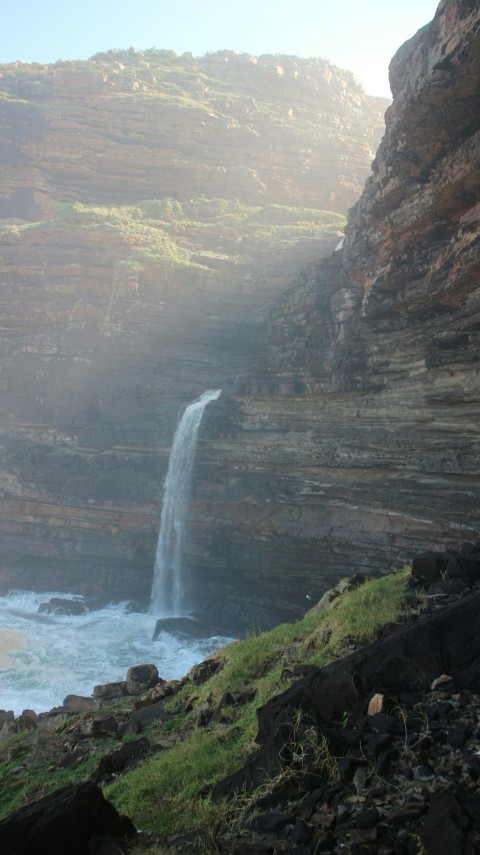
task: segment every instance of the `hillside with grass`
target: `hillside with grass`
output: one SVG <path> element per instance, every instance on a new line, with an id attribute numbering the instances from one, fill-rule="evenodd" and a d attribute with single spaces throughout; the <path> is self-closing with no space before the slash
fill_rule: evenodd
<path id="1" fill-rule="evenodd" d="M 384 623 L 395 621 L 404 610 L 403 599 L 408 570 L 365 584 L 333 600 L 334 608 L 315 608 L 300 621 L 279 626 L 267 633 L 252 633 L 243 640 L 235 641 L 206 661 L 208 667 L 196 666 L 189 677 L 153 688 L 136 707 L 148 715 L 138 729 L 127 727 L 132 717 L 132 701 L 104 702 L 101 709 L 70 717 L 60 709 L 41 716 L 34 728 L 21 721 L 20 732 L 0 741 L 0 786 L 2 790 L 2 818 L 32 799 L 38 799 L 60 787 L 93 777 L 104 756 L 118 750 L 119 744 L 136 742 L 139 733 L 148 740 L 148 749 L 138 765 L 117 775 L 108 774 L 103 782 L 107 798 L 145 832 L 141 852 L 157 852 L 157 842 L 194 829 L 221 828 L 226 819 L 235 823 L 235 812 L 240 820 L 250 800 L 245 792 L 236 805 L 213 801 L 209 793 L 219 781 L 237 770 L 254 748 L 257 729 L 257 709 L 283 690 L 295 666 L 322 666 L 375 639 Z M 110 730 L 99 723 L 111 720 Z M 149 723 L 148 711 L 154 712 Z"/>
<path id="2" fill-rule="evenodd" d="M 9 846 L 16 839 L 19 855 L 36 850 L 45 827 L 54 843 L 52 854 L 94 852 L 129 852 L 133 855 L 272 855 L 283 852 L 305 855 L 321 851 L 355 855 L 360 844 L 364 853 L 436 855 L 440 832 L 453 852 L 473 852 L 480 841 L 478 782 L 478 619 L 480 544 L 468 544 L 458 553 L 427 553 L 415 559 L 412 567 L 373 581 L 358 575 L 343 580 L 299 621 L 236 641 L 197 665 L 183 679 L 167 682 L 161 679 L 140 696 L 108 699 L 117 684 L 96 687 L 97 704 L 77 715 L 68 714 L 70 705 L 90 700 L 67 696 L 63 706 L 37 717 L 27 710 L 15 720 L 5 719 L 0 735 L 0 786 L 2 790 L 0 844 Z M 67 805 L 77 793 L 100 799 L 99 786 L 108 801 L 125 819 L 118 818 L 115 828 L 97 812 L 85 818 L 83 829 L 71 837 L 63 817 L 79 820 Z M 151 665 L 129 670 L 146 672 Z"/>

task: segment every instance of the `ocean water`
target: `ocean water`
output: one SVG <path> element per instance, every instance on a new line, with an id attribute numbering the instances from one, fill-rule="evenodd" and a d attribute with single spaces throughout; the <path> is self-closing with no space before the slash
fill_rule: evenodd
<path id="1" fill-rule="evenodd" d="M 195 664 L 217 649 L 228 643 L 230 639 L 215 637 L 191 640 L 162 632 L 156 642 L 151 641 L 157 618 L 150 613 L 129 613 L 127 603 L 114 604 L 82 615 L 40 614 L 37 608 L 52 597 L 64 599 L 81 599 L 64 593 L 46 592 L 13 591 L 0 598 L 0 709 L 13 710 L 16 716 L 26 709 L 43 712 L 61 704 L 67 694 L 91 696 L 94 685 L 126 679 L 128 667 L 139 664 L 152 663 L 156 665 L 160 676 L 166 680 L 181 678 Z"/>

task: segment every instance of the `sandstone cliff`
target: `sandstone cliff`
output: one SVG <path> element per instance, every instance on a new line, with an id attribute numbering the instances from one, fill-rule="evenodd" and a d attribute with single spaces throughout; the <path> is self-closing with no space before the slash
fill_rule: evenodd
<path id="1" fill-rule="evenodd" d="M 214 550 L 219 577 L 228 568 L 246 602 L 253 591 L 257 597 L 256 614 L 267 614 L 274 604 L 278 617 L 303 608 L 325 588 L 325 578 L 354 571 L 380 572 L 405 562 L 414 552 L 443 543 L 446 547 L 478 537 L 480 472 L 479 389 L 480 282 L 479 261 L 480 175 L 479 171 L 480 15 L 477 2 L 446 0 L 440 3 L 434 21 L 401 47 L 389 66 L 394 100 L 386 116 L 387 127 L 363 195 L 349 216 L 344 247 L 328 260 L 305 270 L 273 313 L 269 353 L 260 372 L 246 383 L 244 396 L 236 396 L 237 418 L 231 439 L 213 442 L 203 456 L 205 468 L 214 460 L 220 474 L 216 483 L 201 484 L 199 512 L 215 519 L 215 529 L 204 527 L 202 536 Z"/>
<path id="2" fill-rule="evenodd" d="M 303 264 L 332 250 L 342 232 L 347 208 L 358 198 L 382 129 L 385 102 L 365 96 L 351 75 L 319 60 L 240 56 L 225 51 L 202 58 L 154 50 L 143 53 L 109 52 L 84 63 L 60 62 L 52 66 L 14 64 L 0 67 L 0 280 L 2 284 L 0 450 L 0 581 L 8 586 L 72 589 L 112 596 L 147 597 L 150 588 L 166 462 L 179 409 L 209 387 L 241 388 L 241 377 L 253 373 L 264 344 L 267 316 L 277 294 Z M 194 537 L 195 566 L 211 565 L 208 549 Z M 226 419 L 211 429 L 227 436 L 233 416 L 220 407 Z M 215 542 L 217 534 L 204 508 L 203 518 Z"/>

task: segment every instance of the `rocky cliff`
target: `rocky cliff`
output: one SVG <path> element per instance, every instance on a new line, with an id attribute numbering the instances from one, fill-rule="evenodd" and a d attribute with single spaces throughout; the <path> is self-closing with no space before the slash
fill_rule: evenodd
<path id="1" fill-rule="evenodd" d="M 18 587 L 70 589 L 116 597 L 149 595 L 161 505 L 162 484 L 178 410 L 210 386 L 241 389 L 241 378 L 254 372 L 265 342 L 267 315 L 280 290 L 303 264 L 331 250 L 343 232 L 344 215 L 361 191 L 383 124 L 384 101 L 366 97 L 352 76 L 320 60 L 241 56 L 225 51 L 202 58 L 154 50 L 143 52 L 107 52 L 82 63 L 60 62 L 52 66 L 14 64 L 0 67 L 0 280 L 2 284 L 0 450 L 0 582 Z M 203 504 L 200 540 L 192 538 L 196 567 L 211 565 L 205 530 L 215 543 L 218 534 Z M 234 419 L 231 405 L 217 408 L 223 417 L 206 430 L 227 437 Z"/>
<path id="2" fill-rule="evenodd" d="M 219 479 L 199 484 L 200 535 L 213 552 L 218 577 L 229 570 L 246 603 L 255 594 L 252 618 L 275 611 L 278 618 L 300 609 L 324 590 L 326 578 L 354 571 L 380 572 L 405 562 L 414 552 L 442 542 L 446 547 L 477 538 L 479 522 L 478 503 L 480 482 L 479 389 L 480 284 L 479 259 L 480 175 L 479 171 L 480 15 L 478 4 L 467 0 L 443 0 L 433 20 L 399 50 L 389 66 L 394 101 L 386 116 L 386 131 L 362 197 L 349 216 L 343 248 L 326 261 L 306 268 L 272 314 L 269 350 L 261 370 L 245 382 L 245 394 L 234 397 L 237 415 L 231 437 L 210 443 L 203 455 L 204 472 L 215 460 Z M 206 515 L 215 520 L 215 527 L 206 526 Z"/>
<path id="3" fill-rule="evenodd" d="M 312 237 L 316 253 L 336 245 L 340 222 L 322 209 L 332 206 L 332 188 L 346 188 L 359 150 L 340 135 L 347 154 L 334 155 L 333 185 L 315 175 L 312 159 L 305 161 L 297 123 L 310 88 L 318 105 L 323 64 L 293 67 L 291 60 L 238 58 L 220 53 L 196 69 L 191 91 L 179 98 L 176 59 L 163 57 L 161 74 L 128 55 L 95 57 L 80 85 L 77 66 L 7 71 L 5 114 L 18 109 L 24 118 L 5 132 L 5 158 L 17 161 L 4 177 L 5 228 L 2 261 L 6 283 L 3 388 L 3 583 L 143 596 L 149 591 L 159 512 L 160 489 L 178 408 L 209 387 L 225 389 L 222 398 L 207 410 L 197 460 L 187 559 L 200 608 L 225 624 L 265 626 L 299 614 L 337 578 L 355 571 L 382 573 L 424 548 L 478 539 L 479 433 L 478 123 L 480 15 L 475 2 L 448 0 L 440 4 L 434 20 L 400 49 L 390 65 L 394 103 L 387 113 L 386 131 L 363 194 L 349 216 L 344 246 L 319 265 L 309 257 Z M 336 74 L 326 83 L 332 96 L 331 127 L 346 128 L 352 105 Z M 64 86 L 52 90 L 40 112 L 28 86 L 68 73 L 75 99 L 72 110 Z M 224 187 L 246 188 L 239 201 L 212 199 L 213 164 L 224 169 Z M 287 275 L 285 260 L 298 237 L 310 250 L 294 253 L 294 264 L 305 264 L 293 285 L 276 297 Z M 269 96 L 252 95 L 252 80 L 259 76 L 283 95 L 276 113 Z M 105 112 L 121 104 L 127 134 L 121 138 Z M 236 63 L 240 81 L 231 100 L 219 98 Z M 293 127 L 296 154 L 282 154 L 279 141 L 286 138 Z M 184 112 L 196 118 L 193 140 L 185 138 Z M 156 174 L 146 140 L 160 139 Z M 135 176 L 122 187 L 119 179 L 128 159 Z M 307 115 L 306 128 L 316 128 L 325 108 Z M 357 91 L 353 114 L 372 108 Z M 311 171 L 293 192 L 299 164 Z M 152 99 L 147 83 L 153 75 L 162 95 Z M 308 143 L 326 166 L 323 142 Z M 153 123 L 138 144 L 138 134 L 149 116 Z M 272 304 L 269 338 L 265 337 L 265 317 Z M 168 145 L 163 136 L 168 122 L 175 129 Z M 152 200 L 163 185 L 171 198 Z M 181 148 L 189 170 L 178 168 Z M 224 123 L 227 100 L 233 113 Z"/>

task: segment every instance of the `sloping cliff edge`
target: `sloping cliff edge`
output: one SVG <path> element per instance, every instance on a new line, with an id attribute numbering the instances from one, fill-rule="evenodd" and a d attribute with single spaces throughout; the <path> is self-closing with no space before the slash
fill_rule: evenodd
<path id="1" fill-rule="evenodd" d="M 442 542 L 446 547 L 475 539 L 479 524 L 478 503 L 480 482 L 479 411 L 480 270 L 479 263 L 480 175 L 479 171 L 480 11 L 476 3 L 465 0 L 441 1 L 434 19 L 399 50 L 389 66 L 394 101 L 386 116 L 386 131 L 362 197 L 350 213 L 344 247 L 328 260 L 305 270 L 272 316 L 269 354 L 262 369 L 233 401 L 237 413 L 229 437 L 203 444 L 197 492 L 196 553 L 208 552 L 210 583 L 202 585 L 206 606 L 227 577 L 230 588 L 222 603 L 229 614 L 236 610 L 258 622 L 302 611 L 335 578 L 355 571 L 381 572 L 404 563 L 413 553 Z"/>

